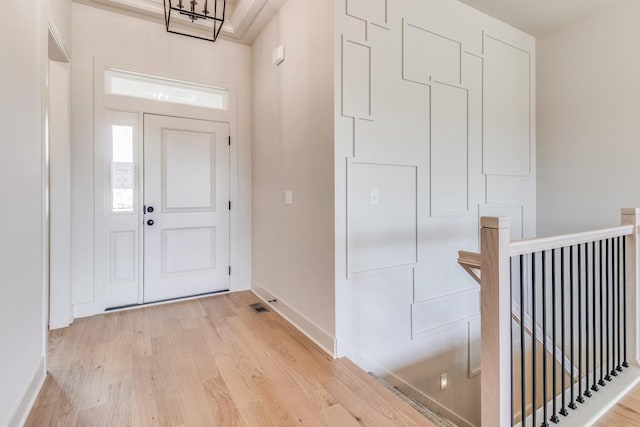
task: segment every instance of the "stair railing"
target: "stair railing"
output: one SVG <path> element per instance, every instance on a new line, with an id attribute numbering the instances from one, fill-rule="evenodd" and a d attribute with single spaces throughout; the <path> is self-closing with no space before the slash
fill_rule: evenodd
<path id="1" fill-rule="evenodd" d="M 547 426 L 549 422 L 557 423 L 575 411 L 631 365 L 638 366 L 639 352 L 638 268 L 640 264 L 640 240 L 638 233 L 640 222 L 640 209 L 622 209 L 622 226 L 603 230 L 515 242 L 510 241 L 509 218 L 481 217 L 481 254 L 460 251 L 459 262 L 481 285 L 481 418 L 483 426 L 505 427 L 514 425 Z M 519 334 L 519 351 L 514 351 L 514 332 Z M 520 407 L 521 419 L 516 419 L 515 405 Z M 518 357 L 519 367 L 514 369 L 514 357 Z M 517 320 L 517 328 L 512 328 L 512 319 Z M 526 345 L 529 335 L 533 345 Z M 537 342 L 543 347 L 539 352 Z M 558 370 L 556 360 L 561 362 Z"/>

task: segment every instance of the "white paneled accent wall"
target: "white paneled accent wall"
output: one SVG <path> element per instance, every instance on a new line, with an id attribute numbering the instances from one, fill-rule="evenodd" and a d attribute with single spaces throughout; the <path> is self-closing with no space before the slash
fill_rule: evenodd
<path id="1" fill-rule="evenodd" d="M 479 287 L 457 264 L 457 250 L 478 251 L 479 218 L 484 215 L 510 216 L 515 240 L 535 236 L 535 39 L 458 2 L 446 0 L 335 0 L 335 70 L 336 313 L 338 353 L 350 357 L 362 367 L 386 376 L 394 383 L 436 409 L 445 412 L 461 425 L 479 425 L 479 394 Z M 447 372 L 449 387 L 440 391 L 439 377 Z"/>

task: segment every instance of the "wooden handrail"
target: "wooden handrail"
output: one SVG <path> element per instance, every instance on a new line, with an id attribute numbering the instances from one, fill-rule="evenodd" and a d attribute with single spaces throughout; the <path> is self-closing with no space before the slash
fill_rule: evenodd
<path id="1" fill-rule="evenodd" d="M 510 255 L 515 256 L 548 250 L 556 249 L 585 243 L 618 237 L 632 235 L 635 231 L 632 225 L 618 227 L 593 231 L 565 235 L 542 238 L 512 242 L 510 246 Z"/>
<path id="2" fill-rule="evenodd" d="M 479 253 L 470 252 L 466 251 L 458 251 L 458 262 L 463 269 L 479 284 L 481 284 L 481 258 Z"/>
<path id="3" fill-rule="evenodd" d="M 459 251 L 458 254 L 458 264 L 465 265 L 471 268 L 480 269 L 481 267 L 481 261 L 480 254 L 475 252 Z"/>

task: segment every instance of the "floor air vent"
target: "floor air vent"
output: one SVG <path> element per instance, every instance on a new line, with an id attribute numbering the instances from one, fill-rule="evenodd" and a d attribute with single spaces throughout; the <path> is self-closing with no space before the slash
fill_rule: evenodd
<path id="1" fill-rule="evenodd" d="M 258 313 L 268 312 L 269 310 L 261 303 L 254 303 L 256 304 L 251 304 L 250 307 Z"/>

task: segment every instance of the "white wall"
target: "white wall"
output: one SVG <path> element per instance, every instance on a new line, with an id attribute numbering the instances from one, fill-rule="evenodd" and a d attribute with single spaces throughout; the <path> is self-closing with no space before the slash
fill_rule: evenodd
<path id="1" fill-rule="evenodd" d="M 513 240 L 535 236 L 535 39 L 453 0 L 336 0 L 335 69 L 336 328 L 339 353 L 350 357 L 362 367 L 387 376 L 391 382 L 463 425 L 479 424 L 479 377 L 474 376 L 479 366 L 479 287 L 457 264 L 457 250 L 478 251 L 479 216 L 510 216 Z M 448 373 L 448 389 L 439 390 L 440 374 Z"/>
<path id="2" fill-rule="evenodd" d="M 70 145 L 71 90 L 70 85 L 71 64 L 49 61 L 49 184 L 50 192 L 49 196 L 50 216 L 50 286 L 49 299 L 50 303 L 49 318 L 50 329 L 67 327 L 72 320 L 70 278 L 71 200 L 71 188 L 70 184 L 71 172 L 70 162 L 71 158 Z"/>
<path id="3" fill-rule="evenodd" d="M 0 143 L 0 192 L 2 209 L 0 215 L 0 425 L 17 426 L 22 422 L 44 378 L 45 326 L 43 315 L 43 130 L 46 25 L 43 2 L 37 0 L 26 0 L 3 5 L 3 23 L 0 29 L 0 50 L 2 57 L 2 66 L 0 70 L 0 128 L 2 132 Z"/>
<path id="4" fill-rule="evenodd" d="M 618 225 L 620 220 L 620 207 L 640 207 L 640 170 L 638 166 L 640 157 L 640 129 L 637 124 L 640 110 L 640 42 L 640 2 L 629 1 L 611 10 L 542 37 L 538 42 L 538 230 L 541 235 L 557 234 Z"/>
<path id="5" fill-rule="evenodd" d="M 72 42 L 71 37 L 71 8 L 72 0 L 45 0 L 47 17 L 48 21 L 47 24 L 51 33 L 53 34 L 63 51 L 68 55 L 70 55 Z"/>
<path id="6" fill-rule="evenodd" d="M 333 85 L 332 2 L 309 0 L 289 0 L 255 41 L 252 50 L 253 122 L 253 288 L 267 299 L 277 298 L 279 302 L 275 306 L 332 354 L 333 352 L 334 322 L 334 292 L 333 161 Z M 278 68 L 272 64 L 272 51 L 279 45 L 285 45 L 286 59 Z M 284 191 L 293 191 L 293 205 L 285 205 Z"/>
<path id="7" fill-rule="evenodd" d="M 231 224 L 237 236 L 237 247 L 232 244 L 233 264 L 232 289 L 248 289 L 250 285 L 251 245 L 251 172 L 250 47 L 220 40 L 214 44 L 168 33 L 160 22 L 152 22 L 74 3 L 73 8 L 72 115 L 72 214 L 73 218 L 72 241 L 72 298 L 76 315 L 94 314 L 104 309 L 103 295 L 96 294 L 105 290 L 95 287 L 94 272 L 97 268 L 94 262 L 94 160 L 95 156 L 94 133 L 94 65 L 113 64 L 154 75 L 173 77 L 188 81 L 218 82 L 222 84 L 235 86 L 237 123 L 231 123 L 232 135 L 236 136 L 234 143 L 237 150 L 237 176 L 231 176 L 238 184 L 238 199 L 233 201 L 237 214 L 237 222 Z"/>

